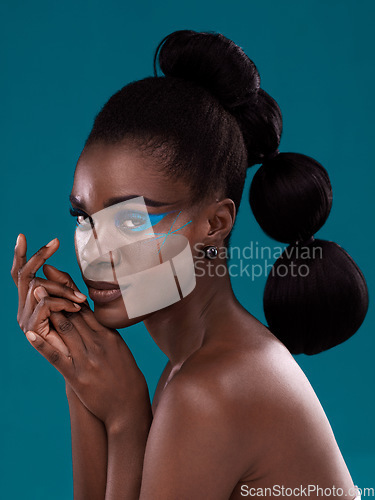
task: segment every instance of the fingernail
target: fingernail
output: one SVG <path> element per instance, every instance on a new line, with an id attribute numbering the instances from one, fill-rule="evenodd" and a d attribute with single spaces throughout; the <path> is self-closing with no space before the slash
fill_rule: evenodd
<path id="1" fill-rule="evenodd" d="M 43 287 L 37 287 L 34 291 L 34 296 L 35 294 L 36 298 L 41 299 L 46 296 L 48 295 Z"/>
<path id="2" fill-rule="evenodd" d="M 28 331 L 26 334 L 27 339 L 32 342 L 34 342 L 36 340 L 36 336 L 33 331 Z"/>
<path id="3" fill-rule="evenodd" d="M 47 247 L 49 247 L 55 245 L 57 241 L 57 238 L 55 238 L 49 242 L 46 246 Z"/>
<path id="4" fill-rule="evenodd" d="M 77 307 L 75 308 L 80 309 L 81 308 L 80 305 L 76 304 L 78 303 L 73 303 L 74 307 Z"/>
<path id="5" fill-rule="evenodd" d="M 20 239 L 20 235 L 19 234 L 16 240 L 16 246 L 15 244 L 16 248 L 19 243 Z"/>
<path id="6" fill-rule="evenodd" d="M 78 298 L 82 300 L 86 299 L 86 296 L 80 292 L 76 291 L 74 291 L 74 293 Z"/>

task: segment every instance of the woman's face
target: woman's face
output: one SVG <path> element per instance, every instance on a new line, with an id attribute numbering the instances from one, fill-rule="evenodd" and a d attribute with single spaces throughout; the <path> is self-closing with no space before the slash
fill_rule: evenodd
<path id="1" fill-rule="evenodd" d="M 159 265 L 175 256 L 179 255 L 176 261 L 182 263 L 186 286 L 191 288 L 191 270 L 188 265 L 197 243 L 201 243 L 207 227 L 196 206 L 192 206 L 189 186 L 184 181 L 167 177 L 152 157 L 144 155 L 140 150 L 130 144 L 111 145 L 99 143 L 87 147 L 80 156 L 76 169 L 71 197 L 72 214 L 77 217 L 77 228 L 75 238 L 75 246 L 79 265 L 90 296 L 94 302 L 95 315 L 103 325 L 113 328 L 122 328 L 143 320 L 153 308 L 159 308 L 168 295 L 176 292 L 166 286 L 168 279 L 176 287 L 173 272 L 168 274 L 165 267 Z M 184 262 L 181 255 L 188 256 Z"/>

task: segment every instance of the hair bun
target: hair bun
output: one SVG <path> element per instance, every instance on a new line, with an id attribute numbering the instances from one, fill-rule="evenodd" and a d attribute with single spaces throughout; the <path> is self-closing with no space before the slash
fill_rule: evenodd
<path id="1" fill-rule="evenodd" d="M 250 190 L 250 205 L 257 221 L 267 235 L 280 242 L 289 243 L 306 240 L 318 231 L 326 221 L 330 212 L 332 204 L 332 189 L 328 174 L 322 165 L 315 160 L 305 155 L 294 153 L 280 153 L 260 167 L 253 178 Z"/>
<path id="2" fill-rule="evenodd" d="M 156 63 L 158 60 L 160 68 L 165 76 L 177 77 L 194 82 L 208 90 L 211 94 L 215 96 L 224 107 L 230 110 L 248 101 L 253 93 L 258 90 L 260 83 L 260 76 L 255 65 L 238 45 L 221 34 L 213 32 L 197 32 L 190 30 L 180 30 L 167 35 L 159 44 L 154 55 L 154 72 L 157 77 Z"/>
<path id="3" fill-rule="evenodd" d="M 301 248 L 292 245 L 287 248 L 275 263 L 268 277 L 264 291 L 263 303 L 266 320 L 271 331 L 282 341 L 292 354 L 316 354 L 331 348 L 347 340 L 359 329 L 367 313 L 369 300 L 366 282 L 361 270 L 347 252 L 335 242 L 316 239 L 309 247 Z"/>

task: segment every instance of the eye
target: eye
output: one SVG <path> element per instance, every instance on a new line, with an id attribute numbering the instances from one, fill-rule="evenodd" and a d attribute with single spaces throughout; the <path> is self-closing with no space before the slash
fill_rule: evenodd
<path id="1" fill-rule="evenodd" d="M 75 208 L 71 207 L 70 210 L 70 214 L 74 217 L 76 218 L 76 222 L 77 228 L 78 226 L 80 230 L 87 230 L 92 228 L 90 217 L 84 212 Z"/>
<path id="2" fill-rule="evenodd" d="M 133 211 L 129 210 L 125 210 L 116 214 L 115 221 L 115 225 L 120 229 L 127 232 L 132 232 L 143 231 L 156 224 L 162 220 L 169 213 L 157 214 L 148 214 L 144 212 Z"/>
<path id="3" fill-rule="evenodd" d="M 151 224 L 146 213 L 142 212 L 132 211 L 128 210 L 124 210 L 116 214 L 115 219 L 115 225 L 120 229 L 126 231 L 140 231 L 144 230 L 149 227 Z"/>

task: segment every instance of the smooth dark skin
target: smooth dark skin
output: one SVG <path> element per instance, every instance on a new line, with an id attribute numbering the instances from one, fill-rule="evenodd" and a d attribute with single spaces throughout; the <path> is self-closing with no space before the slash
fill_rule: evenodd
<path id="1" fill-rule="evenodd" d="M 240 305 L 233 294 L 229 277 L 206 276 L 198 279 L 195 290 L 180 302 L 142 318 L 152 338 L 169 359 L 159 381 L 151 407 L 146 382 L 126 344 L 113 328 L 123 328 L 134 322 L 126 318 L 122 298 L 90 310 L 84 297 L 79 298 L 72 293 L 76 287 L 68 275 L 48 265 L 43 268 L 47 280 L 34 279 L 35 273 L 58 248 L 58 242 L 43 248 L 27 262 L 26 257 L 26 238 L 21 234 L 16 247 L 12 274 L 19 290 L 19 323 L 24 332 L 32 331 L 37 334 L 34 341 L 28 333 L 29 342 L 58 369 L 65 378 L 71 416 L 75 499 L 214 500 L 241 499 L 241 484 L 256 488 L 284 485 L 290 488 L 317 484 L 322 488 L 342 488 L 345 494 L 354 486 L 323 410 L 307 379 L 288 351 L 267 328 Z M 90 215 L 104 208 L 106 200 L 121 195 L 138 195 L 172 204 L 167 209 L 183 210 L 180 225 L 190 220 L 194 221 L 180 231 L 189 239 L 193 253 L 196 244 L 222 246 L 234 223 L 235 211 L 233 202 L 219 193 L 197 205 L 191 203 L 191 194 L 186 182 L 166 177 L 151 157 L 142 156 L 133 145 L 98 145 L 85 149 L 78 162 L 72 192 Z M 153 213 L 166 212 L 165 207 L 148 209 Z M 214 265 L 226 263 L 218 257 Z M 346 498 L 355 498 L 354 489 Z"/>

